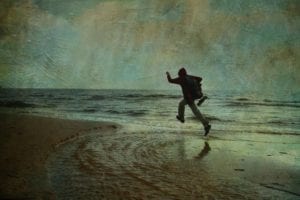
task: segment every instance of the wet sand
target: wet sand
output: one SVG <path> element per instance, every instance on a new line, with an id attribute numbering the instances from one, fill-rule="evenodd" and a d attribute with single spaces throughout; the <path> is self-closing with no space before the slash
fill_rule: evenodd
<path id="1" fill-rule="evenodd" d="M 299 136 L 291 135 L 280 135 L 254 134 L 249 135 L 225 133 L 218 131 L 212 131 L 211 137 L 205 138 L 197 133 L 186 131 L 179 131 L 131 129 L 105 123 L 64 120 L 25 116 L 1 115 L 1 130 L 6 130 L 1 135 L 1 181 L 1 198 L 14 198 L 73 199 L 218 199 L 299 199 L 300 175 Z"/>
<path id="2" fill-rule="evenodd" d="M 61 147 L 49 160 L 48 168 L 50 179 L 59 199 L 83 199 L 88 196 L 103 199 L 118 199 L 122 197 L 126 199 L 299 199 L 298 189 L 300 185 L 299 180 L 299 143 L 295 143 L 295 138 L 285 137 L 256 135 L 256 137 L 249 138 L 236 137 L 232 140 L 233 136 L 226 138 L 220 136 L 212 136 L 208 139 L 191 132 L 156 132 L 130 131 L 121 129 L 113 134 L 101 134 L 91 133 Z M 287 140 L 282 143 L 282 139 Z"/>
<path id="3" fill-rule="evenodd" d="M 53 199 L 55 196 L 49 186 L 49 182 L 45 166 L 48 157 L 54 150 L 68 141 L 70 141 L 93 130 L 98 130 L 99 134 L 106 132 L 113 132 L 117 126 L 112 123 L 106 123 L 87 121 L 66 120 L 22 115 L 14 115 L 0 114 L 0 131 L 1 129 L 0 139 L 0 199 Z"/>

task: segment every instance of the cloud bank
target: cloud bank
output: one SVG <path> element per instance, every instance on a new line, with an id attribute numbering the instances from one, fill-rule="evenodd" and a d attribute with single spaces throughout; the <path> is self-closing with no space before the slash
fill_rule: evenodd
<path id="1" fill-rule="evenodd" d="M 204 78 L 204 85 L 207 89 L 244 91 L 249 90 L 278 93 L 299 92 L 300 78 L 299 51 L 299 3 L 295 0 L 252 1 L 232 0 L 169 0 L 162 1 L 130 0 L 124 1 L 118 0 L 54 1 L 38 0 L 16 1 L 3 0 L 0 4 L 0 86 L 5 87 L 57 88 L 167 89 L 174 89 L 166 82 L 165 71 L 169 71 L 175 76 L 179 67 L 185 66 L 190 73 L 199 75 Z"/>

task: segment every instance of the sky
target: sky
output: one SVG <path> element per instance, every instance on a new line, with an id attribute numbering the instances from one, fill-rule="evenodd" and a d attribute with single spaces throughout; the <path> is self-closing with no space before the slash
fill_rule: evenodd
<path id="1" fill-rule="evenodd" d="M 65 0 L 0 0 L 0 86 L 14 88 L 73 88 L 96 89 L 177 89 L 174 85 L 168 84 L 165 74 L 167 70 L 175 77 L 179 68 L 185 67 L 189 74 L 203 77 L 203 87 L 209 90 L 255 91 L 277 93 L 281 94 L 299 92 L 300 80 L 300 45 L 300 4 L 298 0 L 165 0 Z"/>

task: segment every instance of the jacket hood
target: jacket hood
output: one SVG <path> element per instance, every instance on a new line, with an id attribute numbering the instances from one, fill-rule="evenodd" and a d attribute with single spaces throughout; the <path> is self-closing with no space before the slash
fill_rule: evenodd
<path id="1" fill-rule="evenodd" d="M 186 69 L 185 68 L 181 68 L 178 72 L 178 76 L 181 77 L 185 76 L 186 75 L 187 75 Z"/>

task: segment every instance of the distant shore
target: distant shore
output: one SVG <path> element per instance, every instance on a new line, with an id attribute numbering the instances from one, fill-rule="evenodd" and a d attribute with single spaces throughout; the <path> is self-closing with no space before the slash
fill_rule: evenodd
<path id="1" fill-rule="evenodd" d="M 50 153 L 54 151 L 57 146 L 82 134 L 97 130 L 99 133 L 113 131 L 117 128 L 117 124 L 88 121 L 70 120 L 66 120 L 42 117 L 6 114 L 0 114 L 0 131 L 1 129 L 0 141 L 0 199 L 16 199 L 20 198 L 39 199 L 54 199 L 55 197 L 51 190 L 50 190 L 45 167 L 45 163 Z"/>

